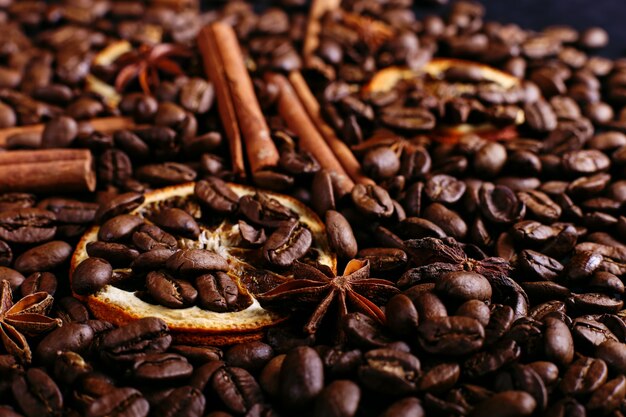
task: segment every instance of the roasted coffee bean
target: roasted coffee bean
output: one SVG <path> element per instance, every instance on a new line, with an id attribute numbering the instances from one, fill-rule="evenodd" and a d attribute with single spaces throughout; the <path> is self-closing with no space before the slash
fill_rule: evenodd
<path id="1" fill-rule="evenodd" d="M 365 173 L 371 177 L 377 179 L 383 179 L 392 177 L 400 170 L 400 160 L 395 152 L 391 148 L 385 147 L 378 147 L 366 153 L 363 159 L 362 165 Z"/>
<path id="2" fill-rule="evenodd" d="M 230 366 L 242 368 L 254 373 L 261 370 L 270 360 L 274 356 L 274 352 L 271 346 L 265 343 L 258 341 L 235 345 L 225 352 L 224 358 L 226 363 Z"/>
<path id="3" fill-rule="evenodd" d="M 156 224 L 165 230 L 172 233 L 177 234 L 190 239 L 197 239 L 200 233 L 200 229 L 195 219 L 184 210 L 177 208 L 168 208 L 160 211 L 151 217 L 151 220 Z"/>
<path id="4" fill-rule="evenodd" d="M 443 274 L 435 284 L 435 290 L 440 293 L 445 297 L 462 302 L 465 301 L 475 299 L 483 301 L 490 301 L 492 293 L 491 285 L 485 277 L 479 274 L 472 272 L 458 271 L 460 272 L 450 272 Z"/>
<path id="5" fill-rule="evenodd" d="M 432 202 L 447 203 L 454 203 L 460 200 L 465 192 L 466 186 L 464 182 L 460 181 L 453 177 L 448 175 L 440 174 L 429 178 L 425 185 L 424 192 Z"/>
<path id="6" fill-rule="evenodd" d="M 2 240 L 0 240 L 0 267 L 5 267 L 9 265 L 10 265 L 13 259 L 13 254 L 11 248 L 7 243 Z"/>
<path id="7" fill-rule="evenodd" d="M 200 249 L 187 249 L 180 250 L 173 255 L 167 260 L 166 265 L 167 269 L 177 274 L 187 277 L 201 274 L 212 271 L 229 271 L 229 266 L 226 260 L 221 256 L 211 251 Z"/>
<path id="8" fill-rule="evenodd" d="M 403 294 L 399 294 L 392 297 L 387 304 L 385 310 L 387 322 L 387 325 L 396 336 L 403 337 L 409 337 L 416 334 L 418 323 L 418 312 L 410 298 Z"/>
<path id="9" fill-rule="evenodd" d="M 139 249 L 146 252 L 158 249 L 166 249 L 173 250 L 177 248 L 177 241 L 175 237 L 164 231 L 157 226 L 143 223 L 136 228 L 132 234 L 132 243 Z"/>
<path id="10" fill-rule="evenodd" d="M 478 378 L 495 372 L 511 363 L 519 358 L 521 353 L 521 349 L 514 340 L 507 340 L 502 342 L 498 343 L 486 350 L 473 354 L 469 359 L 464 362 L 463 367 L 465 374 L 472 378 Z"/>
<path id="11" fill-rule="evenodd" d="M 78 127 L 76 121 L 70 117 L 62 116 L 52 120 L 45 125 L 42 135 L 41 148 L 61 148 L 68 147 L 76 137 L 78 132 Z"/>
<path id="12" fill-rule="evenodd" d="M 615 313 L 623 308 L 623 300 L 614 299 L 606 295 L 598 293 L 586 293 L 584 294 L 574 294 L 570 300 L 573 306 L 577 311 L 595 314 L 602 313 Z"/>
<path id="13" fill-rule="evenodd" d="M 430 221 L 442 229 L 447 236 L 453 237 L 456 239 L 463 239 L 467 235 L 468 229 L 467 225 L 463 219 L 454 211 L 450 210 L 440 203 L 433 203 L 425 208 L 423 211 L 423 215 L 425 219 Z M 434 236 L 437 237 L 444 237 L 442 236 Z"/>
<path id="14" fill-rule="evenodd" d="M 150 409 L 150 405 L 146 399 L 142 396 L 140 392 L 132 388 L 117 388 L 108 392 L 102 396 L 94 400 L 87 408 L 85 412 L 85 416 L 90 417 L 123 416 L 129 416 L 146 417 Z"/>
<path id="15" fill-rule="evenodd" d="M 427 319 L 442 317 L 446 317 L 448 315 L 446 307 L 438 296 L 430 291 L 431 290 L 417 293 L 412 293 L 411 289 L 404 292 L 413 302 L 416 308 L 421 322 Z M 431 288 L 434 289 L 434 284 Z"/>
<path id="16" fill-rule="evenodd" d="M 358 385 L 351 381 L 347 380 L 335 380 L 325 387 L 316 400 L 314 409 L 313 416 L 318 417 L 352 417 L 356 414 L 361 396 L 361 391 Z"/>
<path id="17" fill-rule="evenodd" d="M 65 323 L 70 323 L 74 322 L 83 323 L 89 319 L 89 313 L 86 307 L 82 303 L 72 296 L 68 296 L 57 300 L 56 305 L 56 315 Z"/>
<path id="18" fill-rule="evenodd" d="M 26 371 L 24 375 L 16 378 L 12 384 L 12 393 L 21 410 L 25 413 L 27 417 L 60 415 L 63 409 L 63 398 L 60 389 L 49 375 L 44 371 L 38 368 L 31 368 Z"/>
<path id="19" fill-rule="evenodd" d="M 74 323 L 70 323 L 62 326 L 48 334 L 37 346 L 36 355 L 41 362 L 47 364 L 53 362 L 58 352 L 69 351 L 79 353 L 85 352 L 90 346 L 94 338 L 94 332 L 91 327 L 85 324 Z"/>
<path id="20" fill-rule="evenodd" d="M 450 317 L 434 317 L 421 321 L 418 330 L 418 341 L 422 349 L 430 353 L 449 355 L 453 356 L 462 355 L 476 351 L 482 347 L 485 335 L 483 326 L 476 320 L 468 317 L 458 316 L 452 316 Z"/>
<path id="21" fill-rule="evenodd" d="M 223 353 L 221 349 L 216 347 L 207 346 L 172 345 L 170 350 L 187 358 L 189 362 L 195 365 L 200 365 L 212 361 L 218 361 L 222 359 Z"/>
<path id="22" fill-rule="evenodd" d="M 237 285 L 225 272 L 214 272 L 216 273 L 202 275 L 196 278 L 195 285 L 198 291 L 198 301 L 201 307 L 211 311 L 222 312 L 238 310 L 245 307 L 245 300 L 240 299 L 240 293 Z"/>
<path id="23" fill-rule="evenodd" d="M 25 277 L 19 272 L 11 268 L 5 267 L 0 267 L 0 281 L 8 281 L 10 285 L 12 291 L 16 291 L 25 281 Z"/>
<path id="24" fill-rule="evenodd" d="M 135 379 L 142 382 L 168 382 L 180 380 L 192 376 L 193 368 L 182 355 L 171 353 L 149 353 L 136 358 L 128 372 Z"/>
<path id="25" fill-rule="evenodd" d="M 201 78 L 192 78 L 182 86 L 179 99 L 182 106 L 187 110 L 193 113 L 202 114 L 207 112 L 211 107 L 213 103 L 215 95 L 213 85 Z"/>
<path id="26" fill-rule="evenodd" d="M 481 212 L 485 218 L 494 223 L 511 223 L 516 221 L 523 217 L 526 211 L 524 203 L 518 199 L 514 192 L 509 188 L 505 186 L 495 185 L 486 183 L 482 185 L 479 193 L 480 201 L 480 206 Z"/>
<path id="27" fill-rule="evenodd" d="M 394 248 L 367 248 L 361 250 L 357 253 L 357 257 L 368 261 L 370 265 L 370 268 L 373 274 L 385 274 L 400 269 L 408 263 L 408 256 L 403 250 Z"/>
<path id="28" fill-rule="evenodd" d="M 534 398 L 529 394 L 523 391 L 512 391 L 505 391 L 495 394 L 490 398 L 482 402 L 475 407 L 471 414 L 474 417 L 484 417 L 488 416 L 493 417 L 516 416 L 530 416 L 535 410 L 537 404 Z"/>
<path id="29" fill-rule="evenodd" d="M 336 251 L 337 255 L 344 258 L 351 259 L 357 254 L 358 249 L 358 245 L 350 224 L 344 216 L 338 212 L 333 210 L 328 210 L 325 215 L 326 230 L 331 247 Z"/>
<path id="30" fill-rule="evenodd" d="M 265 259 L 271 264 L 283 267 L 289 266 L 295 261 L 299 259 L 306 254 L 310 247 L 312 242 L 312 235 L 308 228 L 296 221 L 292 221 L 284 224 L 277 228 L 268 238 L 263 247 L 263 254 Z"/>
<path id="31" fill-rule="evenodd" d="M 597 357 L 605 361 L 611 369 L 622 374 L 626 368 L 626 344 L 611 340 L 607 340 L 596 347 L 595 353 Z"/>
<path id="32" fill-rule="evenodd" d="M 559 219 L 562 212 L 561 207 L 551 200 L 549 196 L 540 191 L 534 190 L 529 190 L 527 191 L 519 192 L 518 197 L 522 203 L 524 203 L 528 211 L 532 216 L 545 223 L 551 223 Z"/>
<path id="33" fill-rule="evenodd" d="M 162 272 L 152 271 L 146 277 L 146 286 L 151 296 L 160 304 L 166 307 L 177 309 L 189 307 L 193 305 L 199 293 L 189 282 L 173 278 Z"/>
<path id="34" fill-rule="evenodd" d="M 387 408 L 380 417 L 423 417 L 426 415 L 418 399 L 414 397 L 408 397 L 397 401 Z"/>
<path id="35" fill-rule="evenodd" d="M 86 248 L 87 254 L 91 257 L 96 257 L 101 258 L 107 261 L 115 268 L 127 268 L 139 255 L 138 251 L 126 245 L 118 243 L 94 241 L 87 243 Z"/>
<path id="36" fill-rule="evenodd" d="M 24 274 L 29 274 L 40 271 L 48 271 L 56 269 L 65 263 L 71 255 L 72 251 L 72 247 L 64 241 L 52 241 L 32 248 L 19 255 L 14 263 L 14 268 Z"/>
<path id="37" fill-rule="evenodd" d="M 130 266 L 134 273 L 143 273 L 160 269 L 165 268 L 168 260 L 176 253 L 174 250 L 165 248 L 157 248 L 141 254 L 133 260 Z"/>
<path id="38" fill-rule="evenodd" d="M 383 348 L 369 351 L 364 356 L 364 364 L 360 366 L 358 371 L 359 379 L 364 386 L 376 392 L 388 395 L 404 395 L 415 391 L 418 378 L 420 374 L 420 362 L 416 357 L 409 353 L 403 352 L 396 350 Z"/>
<path id="39" fill-rule="evenodd" d="M 95 219 L 101 223 L 120 214 L 123 214 L 132 211 L 144 202 L 145 198 L 142 194 L 131 192 L 129 193 L 121 194 L 112 198 L 100 206 L 96 212 Z"/>
<path id="40" fill-rule="evenodd" d="M 56 227 L 54 224 L 56 217 L 52 212 L 36 208 L 23 208 L 0 212 L 0 238 L 8 243 L 31 244 L 47 241 L 53 238 L 56 232 Z"/>
<path id="41" fill-rule="evenodd" d="M 113 242 L 125 240 L 141 225 L 144 223 L 143 219 L 137 216 L 127 214 L 123 214 L 112 218 L 103 223 L 98 232 L 98 239 L 105 242 Z"/>
<path id="42" fill-rule="evenodd" d="M 161 353 L 165 351 L 171 343 L 172 338 L 168 331 L 166 323 L 159 319 L 155 318 L 145 318 L 131 322 L 124 326 L 112 330 L 104 335 L 102 339 L 101 346 L 102 350 L 101 355 L 108 360 L 117 361 L 130 361 L 149 353 Z"/>
<path id="43" fill-rule="evenodd" d="M 479 321 L 485 327 L 489 322 L 490 317 L 491 313 L 489 308 L 485 302 L 478 300 L 469 300 L 464 303 L 456 310 L 455 315 L 460 316 L 470 317 L 475 319 Z"/>
<path id="44" fill-rule="evenodd" d="M 593 392 L 587 404 L 587 409 L 592 413 L 596 413 L 598 412 L 606 415 L 618 408 L 626 395 L 626 378 L 623 374 L 617 377 L 608 381 Z"/>
<path id="45" fill-rule="evenodd" d="M 613 340 L 617 341 L 617 338 L 615 337 L 607 326 L 591 318 L 583 317 L 578 317 L 573 322 L 572 332 L 578 343 L 580 343 L 582 347 L 592 348 L 601 344 L 607 340 Z"/>
<path id="46" fill-rule="evenodd" d="M 187 385 L 175 389 L 164 399 L 158 403 L 155 412 L 162 416 L 167 417 L 187 416 L 188 417 L 202 417 L 205 408 L 206 400 L 201 391 L 196 388 Z"/>
<path id="47" fill-rule="evenodd" d="M 93 371 L 92 365 L 88 364 L 82 356 L 74 352 L 68 351 L 64 352 L 58 352 L 54 362 L 54 375 L 57 381 L 65 384 L 72 385 L 80 377 Z"/>
<path id="48" fill-rule="evenodd" d="M 381 187 L 374 185 L 369 185 L 357 184 L 353 189 L 351 193 L 352 202 L 359 211 L 363 214 L 377 218 L 388 218 L 393 214 L 394 208 L 392 200 L 386 190 Z"/>
<path id="49" fill-rule="evenodd" d="M 36 201 L 36 197 L 34 195 L 26 193 L 20 193 L 14 192 L 12 193 L 5 193 L 0 195 L 0 211 L 13 210 L 23 208 L 29 208 L 34 206 Z"/>
<path id="50" fill-rule="evenodd" d="M 261 403 L 263 399 L 262 393 L 260 388 L 253 376 L 245 370 L 241 368 L 224 366 L 216 370 L 213 374 L 211 380 L 211 387 L 213 392 L 221 401 L 228 410 L 238 414 L 245 414 L 256 404 Z"/>
<path id="51" fill-rule="evenodd" d="M 259 383 L 261 387 L 266 392 L 273 398 L 276 398 L 280 392 L 280 371 L 286 354 L 280 354 L 269 360 L 262 370 L 259 376 Z"/>
<path id="52" fill-rule="evenodd" d="M 87 224 L 93 222 L 98 205 L 94 203 L 83 202 L 76 200 L 52 197 L 40 201 L 37 205 L 37 207 L 54 213 L 58 222 L 76 224 Z"/>
<path id="53" fill-rule="evenodd" d="M 576 395 L 592 393 L 598 388 L 606 382 L 608 374 L 607 364 L 602 359 L 598 359 L 585 357 L 581 357 L 569 366 L 564 374 L 559 386 L 560 390 L 567 395 Z"/>
<path id="54" fill-rule="evenodd" d="M 574 254 L 567 265 L 564 273 L 568 280 L 575 282 L 579 282 L 588 278 L 600 266 L 604 256 L 600 254 L 588 251 L 581 251 Z"/>
<path id="55" fill-rule="evenodd" d="M 135 172 L 136 177 L 140 180 L 156 186 L 174 185 L 192 181 L 196 178 L 197 174 L 194 170 L 183 164 L 172 162 L 165 162 L 167 163 L 145 165 L 138 168 Z"/>
<path id="56" fill-rule="evenodd" d="M 45 292 L 53 296 L 54 296 L 57 288 L 57 279 L 54 274 L 47 272 L 35 272 L 28 276 L 22 283 L 20 287 L 20 291 L 23 297 L 39 292 Z"/>
<path id="57" fill-rule="evenodd" d="M 297 347 L 288 352 L 283 362 L 280 373 L 280 392 L 283 404 L 286 408 L 294 410 L 301 409 L 305 409 L 320 393 L 324 386 L 324 374 L 323 364 L 318 354 L 312 348 L 306 347 Z"/>
<path id="58" fill-rule="evenodd" d="M 129 157 L 123 151 L 116 149 L 108 149 L 98 158 L 98 177 L 99 181 L 106 185 L 123 185 L 133 174 L 132 163 Z"/>
<path id="59" fill-rule="evenodd" d="M 194 189 L 194 195 L 204 204 L 211 209 L 219 213 L 232 213 L 237 209 L 239 197 L 229 188 L 229 186 L 218 178 L 211 177 L 211 178 L 197 182 Z"/>
<path id="60" fill-rule="evenodd" d="M 408 239 L 417 239 L 425 237 L 429 237 L 442 238 L 446 237 L 446 232 L 440 227 L 432 221 L 418 217 L 408 217 L 400 222 L 398 233 L 399 235 Z"/>
<path id="61" fill-rule="evenodd" d="M 563 366 L 568 364 L 574 359 L 574 342 L 570 330 L 564 322 L 554 317 L 547 317 L 544 319 L 545 327 L 545 353 L 547 358 L 552 361 Z"/>
<path id="62" fill-rule="evenodd" d="M 534 280 L 543 280 L 552 281 L 558 278 L 564 267 L 555 259 L 532 250 L 523 250 L 518 257 L 518 265 L 520 268 L 526 275 L 525 279 Z"/>

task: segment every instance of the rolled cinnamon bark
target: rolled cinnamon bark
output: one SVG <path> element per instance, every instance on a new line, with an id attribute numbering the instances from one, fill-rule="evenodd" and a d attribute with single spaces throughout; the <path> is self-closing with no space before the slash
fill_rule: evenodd
<path id="1" fill-rule="evenodd" d="M 313 0 L 309 12 L 306 31 L 303 46 L 303 55 L 306 68 L 315 68 L 323 72 L 334 73 L 333 68 L 325 64 L 322 60 L 315 56 L 314 52 L 319 47 L 319 37 L 321 30 L 321 19 L 323 15 L 329 11 L 338 9 L 342 0 Z"/>
<path id="2" fill-rule="evenodd" d="M 241 178 L 245 178 L 245 166 L 241 133 L 238 126 L 236 114 L 229 87 L 226 78 L 224 64 L 216 44 L 215 37 L 211 28 L 207 26 L 201 30 L 198 36 L 197 42 L 202 56 L 204 69 L 207 76 L 213 83 L 216 93 L 218 104 L 218 110 L 222 124 L 228 140 L 233 172 Z"/>
<path id="3" fill-rule="evenodd" d="M 338 138 L 333 129 L 324 121 L 320 111 L 320 106 L 302 75 L 299 71 L 294 71 L 289 74 L 289 80 L 302 104 L 314 124 L 348 175 L 355 183 L 368 184 L 374 184 L 374 181 L 364 175 L 360 164 L 348 146 L 342 140 Z"/>
<path id="4" fill-rule="evenodd" d="M 269 128 L 266 122 L 254 91 L 254 87 L 243 59 L 243 54 L 235 33 L 231 26 L 222 22 L 216 22 L 211 25 L 217 48 L 224 65 L 224 72 L 229 88 L 239 127 L 243 136 L 248 160 L 252 174 L 267 168 L 275 167 L 279 160 L 279 153 L 271 137 Z"/>
<path id="5" fill-rule="evenodd" d="M 133 128 L 135 125 L 132 119 L 127 117 L 108 117 L 93 119 L 88 122 L 94 130 L 107 133 L 119 130 Z M 29 125 L 2 129 L 0 129 L 0 147 L 4 147 L 8 138 L 16 134 L 37 133 L 42 133 L 45 126 L 44 124 L 37 124 L 33 125 Z"/>
<path id="6" fill-rule="evenodd" d="M 0 152 L 0 192 L 20 191 L 18 192 L 62 193 L 94 191 L 96 187 L 96 177 L 94 169 L 94 163 L 91 153 L 84 149 L 51 149 L 47 150 L 21 150 Z"/>
<path id="7" fill-rule="evenodd" d="M 300 101 L 298 96 L 287 79 L 282 75 L 274 73 L 268 73 L 266 76 L 267 81 L 277 86 L 279 90 L 278 103 L 278 107 L 279 113 L 288 125 L 289 129 L 295 133 L 298 137 L 300 147 L 306 150 L 312 154 L 323 168 L 327 169 L 335 178 L 336 183 L 344 194 L 349 192 L 353 189 L 354 184 L 333 152 L 324 139 L 318 131 L 315 125 L 308 115 L 306 110 Z"/>

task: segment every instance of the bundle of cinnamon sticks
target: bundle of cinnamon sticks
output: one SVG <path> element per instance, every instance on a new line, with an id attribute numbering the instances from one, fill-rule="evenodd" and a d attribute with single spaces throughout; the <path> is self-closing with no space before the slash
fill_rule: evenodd
<path id="1" fill-rule="evenodd" d="M 244 146 L 253 181 L 265 170 L 275 167 L 278 163 L 279 155 L 255 94 L 252 81 L 245 65 L 244 57 L 233 29 L 225 23 L 217 22 L 204 28 L 198 38 L 198 45 L 203 58 L 204 69 L 216 88 L 219 112 L 229 143 L 233 172 L 244 177 L 246 169 L 243 154 Z M 275 85 L 279 89 L 278 106 L 279 113 L 289 128 L 298 136 L 300 147 L 313 155 L 324 169 L 328 170 L 342 194 L 349 193 L 355 183 L 374 183 L 363 175 L 358 162 L 348 147 L 335 134 L 332 128 L 326 124 L 320 114 L 320 107 L 301 74 L 295 70 L 288 77 L 275 73 L 264 74 L 266 81 Z"/>

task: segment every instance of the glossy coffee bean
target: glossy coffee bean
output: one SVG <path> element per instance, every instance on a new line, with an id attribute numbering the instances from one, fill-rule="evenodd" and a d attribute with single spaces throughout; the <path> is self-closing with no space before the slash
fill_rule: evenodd
<path id="1" fill-rule="evenodd" d="M 76 268 L 73 273 L 71 283 L 72 290 L 77 294 L 82 295 L 87 295 L 92 294 L 98 291 L 106 285 L 110 283 L 112 278 L 112 268 L 110 263 L 103 259 L 94 257 L 89 257 L 81 262 Z"/>

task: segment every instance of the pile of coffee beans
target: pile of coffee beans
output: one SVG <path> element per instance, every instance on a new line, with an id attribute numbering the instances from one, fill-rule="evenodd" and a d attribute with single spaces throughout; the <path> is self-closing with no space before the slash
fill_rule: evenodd
<path id="1" fill-rule="evenodd" d="M 626 414 L 626 314 L 623 309 L 626 273 L 626 61 L 593 55 L 609 41 L 604 29 L 556 26 L 537 32 L 512 24 L 486 21 L 480 2 L 464 0 L 453 3 L 448 13 L 416 18 L 412 0 L 343 0 L 340 9 L 324 14 L 315 68 L 305 68 L 302 50 L 309 4 L 300 0 L 275 0 L 262 10 L 242 1 L 216 2 L 204 11 L 163 1 L 64 0 L 50 1 L 0 0 L 0 129 L 44 123 L 44 132 L 12 134 L 1 152 L 17 149 L 86 148 L 95 156 L 98 185 L 95 194 L 0 193 L 0 280 L 10 284 L 0 306 L 0 416 L 187 416 L 191 417 L 352 416 L 408 417 L 621 416 Z M 242 310 L 252 301 L 225 272 L 230 266 L 217 254 L 183 245 L 228 218 L 253 265 L 287 274 L 295 260 L 316 263 L 310 233 L 294 213 L 260 193 L 239 198 L 223 182 L 235 180 L 212 86 L 204 75 L 195 39 L 202 26 L 221 18 L 235 28 L 281 160 L 262 184 L 309 204 L 322 218 L 340 270 L 353 258 L 369 260 L 370 276 L 392 281 L 400 293 L 380 305 L 386 316 L 384 323 L 353 307 L 332 305 L 317 334 L 303 332 L 303 322 L 317 306 L 304 306 L 288 321 L 266 331 L 262 340 L 222 347 L 181 345 L 162 320 L 148 317 L 119 327 L 97 318 L 73 294 L 92 294 L 108 284 L 129 290 L 142 299 L 176 310 L 195 305 L 218 312 Z M 347 194 L 310 154 L 302 150 L 276 109 L 277 88 L 262 77 L 265 70 L 284 72 L 300 68 L 319 100 L 324 119 L 350 147 L 374 185 L 358 184 Z M 118 93 L 113 86 L 120 70 L 108 53 L 125 40 L 137 52 L 175 43 L 191 53 L 171 59 L 185 71 L 183 75 L 163 69 L 149 92 L 135 77 Z M 169 202 L 139 216 L 127 214 L 142 204 L 147 190 L 198 180 L 193 199 Z M 70 287 L 68 263 L 81 235 L 95 223 L 101 226 L 97 240 L 87 247 L 90 258 L 78 266 Z M 118 114 L 132 117 L 138 126 L 107 133 L 94 130 L 85 120 Z M 389 68 L 416 72 L 383 92 L 369 90 L 370 80 Z M 419 72 L 433 57 L 471 60 L 484 66 L 455 63 L 438 78 Z M 519 78 L 515 86 L 506 88 L 486 76 L 484 64 Z M 42 293 L 52 303 L 29 311 L 23 303 Z M 35 315 L 63 322 L 42 332 Z M 448 137 L 440 131 L 462 123 L 474 127 Z M 259 294 L 279 284 L 269 280 L 250 292 Z M 32 360 L 13 353 L 30 345 Z M 12 302 L 22 314 L 6 314 Z"/>

